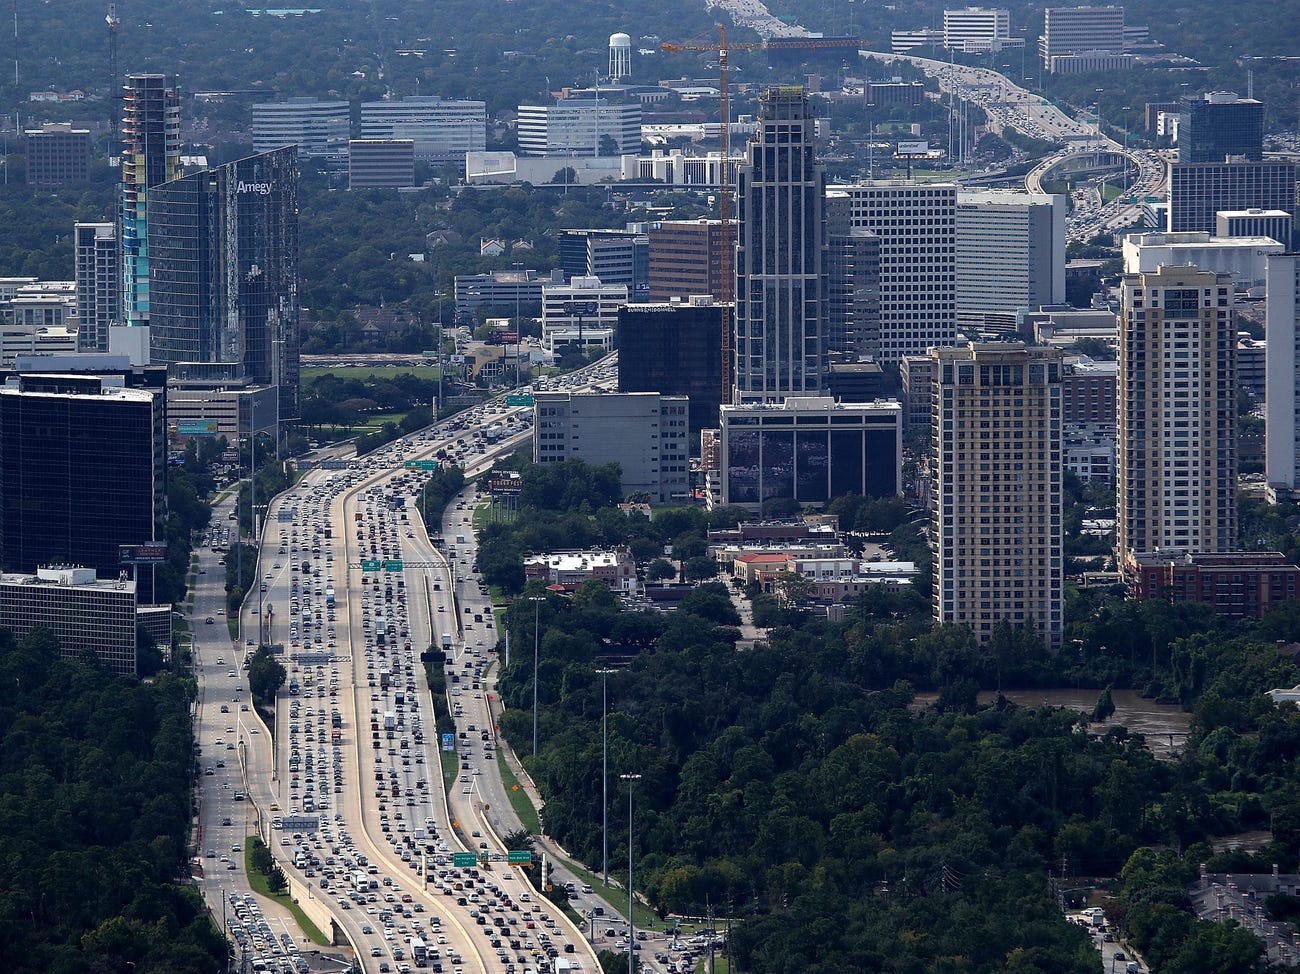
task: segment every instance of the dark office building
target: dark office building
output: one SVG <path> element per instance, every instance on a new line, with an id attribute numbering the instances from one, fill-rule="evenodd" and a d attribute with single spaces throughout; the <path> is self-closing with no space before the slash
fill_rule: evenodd
<path id="1" fill-rule="evenodd" d="M 1240 157 L 1246 161 L 1260 162 L 1263 158 L 1263 127 L 1264 105 L 1258 100 L 1238 97 L 1236 93 L 1219 91 L 1184 97 L 1181 101 L 1177 144 L 1180 163 L 1222 163 L 1230 157 Z"/>
<path id="2" fill-rule="evenodd" d="M 693 295 L 710 295 L 716 300 L 722 300 L 721 263 L 722 224 L 719 220 L 702 219 L 695 221 L 666 221 L 651 225 L 649 232 L 649 300 L 657 302 L 677 298 L 686 299 Z"/>
<path id="3" fill-rule="evenodd" d="M 299 376 L 298 229 L 298 148 L 290 146 L 175 179 L 149 191 L 150 285 L 151 348 L 153 361 L 173 368 L 187 363 L 220 363 L 236 365 L 242 377 L 280 388 L 281 419 L 297 416 Z"/>
<path id="4" fill-rule="evenodd" d="M 118 545 L 160 541 L 165 513 L 166 428 L 164 395 L 140 388 L 121 388 L 116 381 L 95 375 L 47 374 L 12 376 L 0 390 L 0 561 L 5 571 L 30 573 L 42 566 L 57 564 L 94 568 L 100 576 L 115 576 L 121 570 Z"/>
<path id="5" fill-rule="evenodd" d="M 1167 230 L 1171 232 L 1216 232 L 1218 211 L 1232 211 L 1253 209 L 1280 210 L 1293 215 L 1293 228 L 1296 224 L 1297 204 L 1296 198 L 1297 168 L 1295 163 L 1281 160 L 1271 160 L 1262 162 L 1220 163 L 1172 163 L 1169 168 L 1169 206 Z M 1294 246 L 1294 240 L 1281 242 Z"/>
<path id="6" fill-rule="evenodd" d="M 722 503 L 758 507 L 778 499 L 793 499 L 802 504 L 821 504 L 849 493 L 876 498 L 898 495 L 901 483 L 902 431 L 902 406 L 894 401 L 863 404 L 839 403 L 829 397 L 789 397 L 782 403 L 744 403 L 721 407 L 721 440 Z"/>
<path id="7" fill-rule="evenodd" d="M 704 297 L 688 302 L 633 304 L 620 308 L 618 324 L 618 389 L 620 393 L 651 392 L 689 396 L 689 425 L 691 442 L 696 442 L 700 429 L 716 427 L 722 394 L 721 339 L 721 306 Z"/>

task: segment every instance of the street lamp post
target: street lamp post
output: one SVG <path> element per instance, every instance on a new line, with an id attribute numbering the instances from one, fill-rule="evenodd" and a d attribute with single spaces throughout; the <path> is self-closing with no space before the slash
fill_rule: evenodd
<path id="1" fill-rule="evenodd" d="M 602 864 L 603 884 L 607 889 L 609 885 L 608 846 L 608 746 L 607 705 L 607 676 L 617 671 L 609 668 L 603 668 L 596 671 L 602 678 L 602 819 L 603 847 Z"/>
<path id="2" fill-rule="evenodd" d="M 628 974 L 634 974 L 634 954 L 635 932 L 634 906 L 633 857 L 633 798 L 634 784 L 642 778 L 642 774 L 634 773 L 620 775 L 621 780 L 628 782 L 628 894 L 629 901 L 628 918 Z"/>
<path id="3" fill-rule="evenodd" d="M 532 755 L 535 760 L 538 753 L 538 713 L 539 653 L 539 620 L 540 604 L 544 599 L 540 596 L 532 596 L 529 600 L 533 602 L 535 609 L 534 640 L 533 708 L 533 727 Z"/>

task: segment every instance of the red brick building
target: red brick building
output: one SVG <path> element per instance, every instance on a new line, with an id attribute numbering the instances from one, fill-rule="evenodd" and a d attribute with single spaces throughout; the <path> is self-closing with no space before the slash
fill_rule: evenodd
<path id="1" fill-rule="evenodd" d="M 1137 554 L 1129 588 L 1133 597 L 1165 599 L 1174 602 L 1197 602 L 1211 606 L 1217 614 L 1232 619 L 1261 618 L 1274 603 L 1296 599 L 1300 591 L 1300 568 L 1292 564 L 1279 552 L 1242 552 L 1215 554 L 1191 554 L 1173 551 Z"/>

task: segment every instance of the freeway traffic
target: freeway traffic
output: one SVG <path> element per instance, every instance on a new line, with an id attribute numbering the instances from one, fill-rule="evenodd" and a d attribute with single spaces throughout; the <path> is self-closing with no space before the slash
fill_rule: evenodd
<path id="1" fill-rule="evenodd" d="M 406 469 L 407 462 L 448 455 L 474 476 L 531 436 L 527 410 L 497 399 L 391 445 L 343 470 L 313 470 L 267 506 L 253 597 L 246 600 L 240 622 L 242 643 L 231 646 L 224 630 L 204 629 L 197 650 L 202 697 L 196 726 L 203 760 L 213 759 L 212 771 L 235 775 L 204 807 L 202 838 L 230 862 L 231 884 L 204 882 L 205 894 L 255 968 L 284 972 L 339 968 L 344 957 L 305 954 L 289 934 L 287 915 L 276 917 L 281 927 L 265 930 L 256 898 L 245 892 L 239 864 L 225 851 L 250 835 L 262 835 L 283 868 L 300 907 L 323 929 L 349 944 L 363 970 L 385 973 L 426 967 L 449 974 L 542 974 L 559 969 L 596 971 L 593 950 L 557 907 L 540 901 L 520 866 L 507 865 L 502 835 L 517 825 L 501 815 L 508 806 L 493 757 L 496 742 L 484 692 L 496 645 L 491 609 L 466 546 L 460 559 L 431 541 L 413 502 L 428 473 Z M 248 709 L 237 658 L 254 649 L 259 628 L 264 643 L 282 645 L 289 682 L 276 701 L 273 736 Z M 456 724 L 453 788 L 444 790 L 441 747 L 419 653 L 445 639 L 451 637 L 447 708 Z M 561 383 L 577 388 L 611 379 L 608 359 Z M 204 571 L 211 594 L 195 601 L 198 619 L 220 612 L 216 573 Z M 499 426 L 503 439 L 491 445 L 476 433 Z M 476 866 L 456 866 L 455 854 L 474 856 Z"/>

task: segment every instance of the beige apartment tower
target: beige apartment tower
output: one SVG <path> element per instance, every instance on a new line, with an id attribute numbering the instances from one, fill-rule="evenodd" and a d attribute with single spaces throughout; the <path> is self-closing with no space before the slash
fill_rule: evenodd
<path id="1" fill-rule="evenodd" d="M 931 499 L 935 621 L 970 626 L 980 643 L 988 640 L 999 625 L 1035 626 L 1051 649 L 1059 647 L 1063 621 L 1061 353 L 1055 349 L 1027 347 L 1021 342 L 930 348 L 929 355 L 934 364 L 934 460 Z"/>
<path id="2" fill-rule="evenodd" d="M 1224 553 L 1236 549 L 1236 327 L 1232 306 L 1233 280 L 1228 273 L 1204 272 L 1193 266 L 1161 266 L 1156 272 L 1124 274 L 1121 290 L 1118 397 L 1118 500 L 1117 557 L 1121 571 L 1131 576 L 1137 554 L 1174 550 L 1197 554 Z"/>

